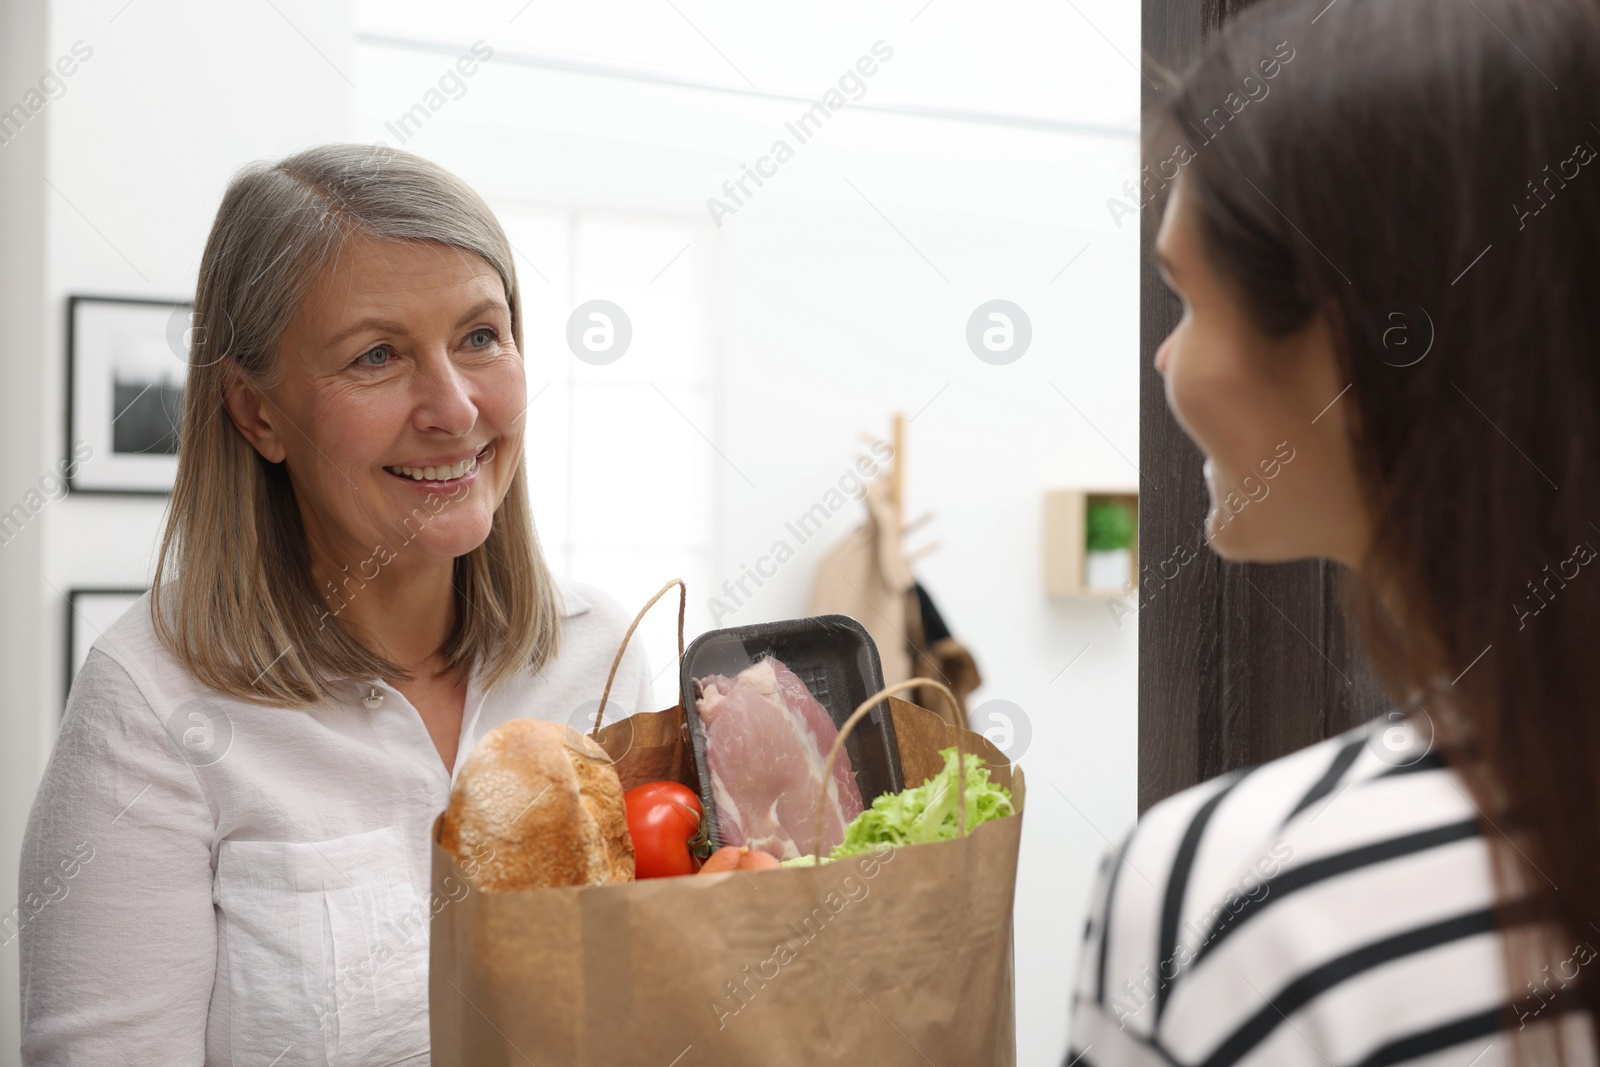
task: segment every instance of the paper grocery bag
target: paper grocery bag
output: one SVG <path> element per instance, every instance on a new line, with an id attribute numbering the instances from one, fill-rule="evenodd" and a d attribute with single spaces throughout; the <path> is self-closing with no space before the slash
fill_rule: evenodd
<path id="1" fill-rule="evenodd" d="M 595 716 L 595 725 L 589 736 L 602 746 L 612 758 L 624 790 L 655 781 L 677 781 L 697 789 L 698 781 L 692 758 L 685 713 L 680 705 L 661 712 L 636 714 L 609 726 L 601 727 L 613 683 L 627 645 L 645 614 L 673 587 L 679 588 L 680 601 L 677 625 L 678 661 L 682 659 L 684 648 L 684 622 L 686 610 L 686 584 L 679 578 L 668 583 L 641 608 L 625 634 L 613 661 Z"/>
<path id="2" fill-rule="evenodd" d="M 434 833 L 431 943 L 430 1006 L 433 1063 L 439 1067 L 534 1065 L 538 1067 L 673 1067 L 862 1063 L 872 1067 L 1015 1064 L 1012 911 L 1025 789 L 1022 774 L 983 736 L 963 729 L 960 744 L 987 765 L 994 781 L 1011 789 L 1017 814 L 987 823 L 954 840 L 882 851 L 816 867 L 657 879 L 614 885 L 492 893 L 474 891 Z M 681 708 L 675 708 L 602 727 L 594 736 L 613 756 L 625 786 L 668 777 L 694 787 Z M 944 767 L 939 751 L 957 743 L 957 729 L 932 712 L 891 696 L 889 702 L 906 785 L 919 785 Z"/>

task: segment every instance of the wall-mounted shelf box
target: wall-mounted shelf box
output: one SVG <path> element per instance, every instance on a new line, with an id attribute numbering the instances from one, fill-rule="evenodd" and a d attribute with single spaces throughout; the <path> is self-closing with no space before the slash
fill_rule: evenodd
<path id="1" fill-rule="evenodd" d="M 1132 591 L 1121 587 L 1093 588 L 1088 585 L 1088 554 L 1086 546 L 1087 510 L 1091 503 L 1102 501 L 1122 502 L 1138 513 L 1138 494 L 1135 489 L 1068 489 L 1047 491 L 1045 497 L 1045 567 L 1046 591 L 1050 596 L 1084 598 L 1124 597 Z M 1131 576 L 1136 588 L 1138 571 L 1138 548 L 1136 537 L 1131 549 Z"/>

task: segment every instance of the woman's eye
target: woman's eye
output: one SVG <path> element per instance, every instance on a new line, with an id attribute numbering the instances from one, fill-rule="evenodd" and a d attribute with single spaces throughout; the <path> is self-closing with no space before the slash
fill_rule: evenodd
<path id="1" fill-rule="evenodd" d="M 489 346 L 497 340 L 497 334 L 492 328 L 481 328 L 471 332 L 467 336 L 467 340 L 470 346 L 480 348 Z"/>
<path id="2" fill-rule="evenodd" d="M 388 349 L 381 347 L 376 347 L 360 355 L 356 361 L 358 365 L 375 368 L 385 366 L 389 357 Z"/>

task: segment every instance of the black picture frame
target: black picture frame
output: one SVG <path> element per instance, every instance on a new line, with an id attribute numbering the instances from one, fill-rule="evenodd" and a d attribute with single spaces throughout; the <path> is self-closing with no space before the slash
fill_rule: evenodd
<path id="1" fill-rule="evenodd" d="M 62 465 L 68 492 L 126 496 L 169 496 L 176 470 L 176 433 L 181 422 L 183 382 L 187 375 L 187 359 L 175 347 L 183 343 L 193 301 L 77 294 L 68 297 L 66 309 L 66 433 Z M 129 388 L 117 380 L 118 367 L 132 367 L 135 373 L 156 373 L 162 376 L 149 382 L 115 414 L 119 390 Z M 109 417 L 102 425 L 95 411 L 102 411 Z M 133 418 L 119 429 L 117 425 L 126 415 Z M 108 341 L 107 334 L 120 338 L 115 344 Z M 87 457 L 78 450 L 87 445 Z"/>
<path id="2" fill-rule="evenodd" d="M 65 658 L 64 665 L 63 711 L 75 676 L 97 633 L 85 635 L 80 629 L 80 623 L 101 631 L 148 591 L 148 587 L 76 587 L 68 590 L 67 597 L 68 605 L 63 644 Z"/>

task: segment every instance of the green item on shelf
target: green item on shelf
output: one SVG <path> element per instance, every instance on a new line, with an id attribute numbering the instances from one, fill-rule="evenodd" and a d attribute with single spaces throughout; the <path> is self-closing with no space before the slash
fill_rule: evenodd
<path id="1" fill-rule="evenodd" d="M 1112 501 L 1096 501 L 1088 504 L 1086 511 L 1086 541 L 1088 551 L 1108 551 L 1127 548 L 1133 546 L 1136 530 L 1136 521 L 1130 508 L 1123 503 Z"/>

